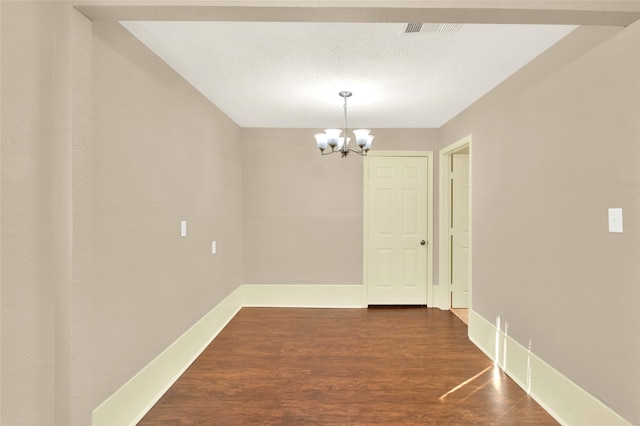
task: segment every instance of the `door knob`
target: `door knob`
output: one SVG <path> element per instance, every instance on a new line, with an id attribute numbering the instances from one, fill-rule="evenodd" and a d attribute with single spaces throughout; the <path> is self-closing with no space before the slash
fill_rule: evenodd
<path id="1" fill-rule="evenodd" d="M 426 243 L 426 241 L 425 240 L 421 240 L 420 243 L 420 245 L 424 246 Z"/>

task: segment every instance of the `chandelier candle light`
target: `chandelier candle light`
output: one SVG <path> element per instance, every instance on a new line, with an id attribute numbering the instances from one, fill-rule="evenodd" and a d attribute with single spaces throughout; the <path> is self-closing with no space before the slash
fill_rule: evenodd
<path id="1" fill-rule="evenodd" d="M 366 156 L 371 147 L 374 136 L 369 134 L 370 129 L 360 129 L 352 131 L 356 138 L 356 142 L 360 151 L 349 148 L 350 138 L 346 137 L 347 133 L 347 98 L 353 95 L 347 91 L 342 91 L 338 93 L 344 100 L 344 137 L 340 137 L 341 129 L 325 129 L 325 133 L 314 134 L 321 155 L 328 155 L 336 152 L 340 152 L 343 158 L 347 156 L 350 151 L 362 156 Z M 331 151 L 325 153 L 326 147 L 331 147 Z"/>

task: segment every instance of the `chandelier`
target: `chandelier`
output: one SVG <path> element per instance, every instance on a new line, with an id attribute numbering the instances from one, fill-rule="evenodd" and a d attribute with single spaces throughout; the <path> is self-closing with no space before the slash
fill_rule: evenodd
<path id="1" fill-rule="evenodd" d="M 319 133 L 314 135 L 319 149 L 322 155 L 327 155 L 339 152 L 343 158 L 347 156 L 350 151 L 362 156 L 366 156 L 371 147 L 374 136 L 370 134 L 370 129 L 359 129 L 353 131 L 359 150 L 355 150 L 349 147 L 351 138 L 347 137 L 347 98 L 353 95 L 347 91 L 342 91 L 338 93 L 344 100 L 344 137 L 340 137 L 341 129 L 325 129 L 324 133 Z M 331 147 L 331 151 L 325 152 L 327 147 Z"/>

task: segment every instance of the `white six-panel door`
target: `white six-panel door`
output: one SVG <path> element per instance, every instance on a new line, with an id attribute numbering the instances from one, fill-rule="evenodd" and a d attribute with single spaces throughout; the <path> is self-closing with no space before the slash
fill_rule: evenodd
<path id="1" fill-rule="evenodd" d="M 428 206 L 428 157 L 395 157 L 371 156 L 366 159 L 368 172 L 367 181 L 365 241 L 365 278 L 367 289 L 367 300 L 369 305 L 425 305 L 427 300 Z"/>

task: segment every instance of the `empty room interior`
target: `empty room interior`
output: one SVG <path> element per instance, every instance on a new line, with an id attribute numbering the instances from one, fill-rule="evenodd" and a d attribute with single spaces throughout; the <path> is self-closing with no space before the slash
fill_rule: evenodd
<path id="1" fill-rule="evenodd" d="M 640 1 L 376 1 L 370 0 L 194 1 L 108 0 L 24 1 L 1 0 L 0 5 L 0 425 L 129 425 L 138 423 L 212 342 L 239 343 L 225 332 L 243 322 L 268 330 L 287 309 L 296 321 L 326 321 L 319 314 L 350 324 L 366 312 L 402 322 L 417 311 L 427 330 L 415 340 L 416 351 L 429 349 L 429 320 L 461 326 L 461 339 L 558 423 L 570 425 L 640 425 Z M 365 420 L 326 417 L 316 424 L 368 424 Z M 356 344 L 347 335 L 334 348 Z"/>

